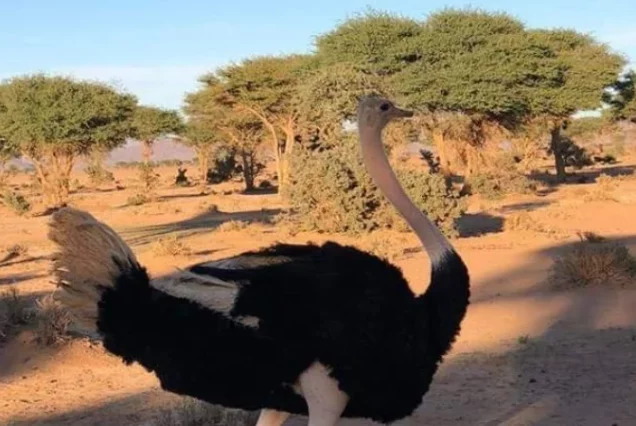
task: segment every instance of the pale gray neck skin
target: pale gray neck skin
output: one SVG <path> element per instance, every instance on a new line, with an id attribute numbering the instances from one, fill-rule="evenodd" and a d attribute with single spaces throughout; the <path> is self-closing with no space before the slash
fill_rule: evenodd
<path id="1" fill-rule="evenodd" d="M 404 191 L 399 181 L 393 172 L 383 147 L 382 138 L 382 126 L 359 125 L 359 132 L 363 160 L 366 168 L 379 188 L 398 211 L 402 215 L 421 241 L 430 259 L 433 266 L 438 265 L 442 262 L 445 256 L 453 250 L 451 244 L 432 221 L 413 203 Z"/>

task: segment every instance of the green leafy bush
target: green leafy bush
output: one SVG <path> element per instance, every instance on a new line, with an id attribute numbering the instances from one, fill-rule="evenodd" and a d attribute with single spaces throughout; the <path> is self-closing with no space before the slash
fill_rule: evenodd
<path id="1" fill-rule="evenodd" d="M 21 216 L 25 214 L 31 210 L 31 205 L 25 197 L 19 193 L 7 190 L 0 197 L 0 199 L 5 206 L 10 209 L 16 214 Z"/>
<path id="2" fill-rule="evenodd" d="M 296 149 L 290 163 L 291 177 L 284 193 L 292 206 L 290 218 L 300 229 L 324 232 L 338 232 L 354 234 L 379 228 L 408 229 L 405 223 L 377 188 L 364 168 L 355 143 L 348 137 L 339 145 L 327 150 Z M 455 220 L 460 217 L 465 209 L 463 201 L 458 194 L 443 177 L 409 170 L 398 170 L 397 174 L 406 191 L 416 204 L 449 236 L 456 236 Z"/>
<path id="3" fill-rule="evenodd" d="M 503 157 L 496 160 L 491 169 L 471 175 L 467 180 L 470 193 L 480 195 L 486 199 L 495 200 L 503 198 L 507 194 L 526 194 L 533 193 L 536 189 L 536 183 L 521 173 L 517 171 L 514 160 L 506 157 Z"/>
<path id="4" fill-rule="evenodd" d="M 92 164 L 87 166 L 85 171 L 92 185 L 97 186 L 114 182 L 114 177 L 113 173 L 106 169 L 100 164 Z"/>

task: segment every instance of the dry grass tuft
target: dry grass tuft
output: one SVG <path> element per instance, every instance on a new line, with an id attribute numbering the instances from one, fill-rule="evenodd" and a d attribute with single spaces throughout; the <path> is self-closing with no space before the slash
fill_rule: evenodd
<path id="1" fill-rule="evenodd" d="M 158 240 L 154 243 L 151 249 L 154 254 L 158 256 L 170 256 L 174 257 L 179 256 L 189 256 L 192 252 L 191 248 L 187 245 L 175 235 L 172 235 Z"/>
<path id="2" fill-rule="evenodd" d="M 614 196 L 614 192 L 618 187 L 618 179 L 606 174 L 603 174 L 597 178 L 597 183 L 595 187 L 584 197 L 584 201 L 590 202 L 597 201 L 618 201 Z"/>
<path id="3" fill-rule="evenodd" d="M 62 304 L 54 299 L 52 295 L 47 295 L 37 301 L 37 326 L 35 330 L 36 341 L 41 344 L 47 346 L 53 345 L 67 340 L 67 333 L 71 320 L 70 314 Z"/>
<path id="4" fill-rule="evenodd" d="M 243 221 L 237 220 L 231 220 L 220 224 L 217 228 L 217 232 L 236 232 L 244 230 L 248 227 L 248 223 Z"/>
<path id="5" fill-rule="evenodd" d="M 573 248 L 555 260 L 551 268 L 548 280 L 551 286 L 557 289 L 568 289 L 601 285 L 606 286 L 618 286 L 623 287 L 636 281 L 636 260 L 625 246 L 616 242 L 608 241 L 593 233 L 580 234 L 581 242 L 577 243 Z"/>
<path id="6" fill-rule="evenodd" d="M 504 231 L 527 231 L 531 232 L 551 235 L 555 236 L 558 235 L 558 231 L 545 225 L 531 216 L 531 214 L 527 212 L 519 212 L 506 217 L 504 223 Z"/>
<path id="7" fill-rule="evenodd" d="M 6 340 L 9 335 L 16 330 L 19 326 L 27 324 L 33 319 L 34 313 L 31 305 L 25 299 L 20 296 L 19 291 L 14 287 L 0 293 L 0 342 Z"/>
<path id="8" fill-rule="evenodd" d="M 20 244 L 14 244 L 7 247 L 3 250 L 4 254 L 0 255 L 0 263 L 2 263 L 19 257 L 24 256 L 28 253 L 28 247 L 24 245 Z"/>
<path id="9" fill-rule="evenodd" d="M 258 416 L 257 413 L 226 409 L 222 407 L 204 403 L 191 398 L 184 398 L 182 402 L 175 407 L 168 409 L 162 411 L 153 426 L 251 426 L 255 424 Z"/>

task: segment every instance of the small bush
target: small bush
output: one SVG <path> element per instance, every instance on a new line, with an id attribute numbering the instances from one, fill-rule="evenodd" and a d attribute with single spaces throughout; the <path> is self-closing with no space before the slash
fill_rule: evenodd
<path id="1" fill-rule="evenodd" d="M 229 409 L 209 404 L 190 398 L 185 398 L 178 405 L 173 408 L 162 410 L 153 426 L 251 426 L 255 424 L 259 413 L 239 410 Z"/>
<path id="2" fill-rule="evenodd" d="M 235 232 L 243 230 L 248 227 L 248 223 L 243 221 L 235 220 L 231 220 L 221 224 L 217 227 L 217 231 L 220 232 Z"/>
<path id="3" fill-rule="evenodd" d="M 206 179 L 209 184 L 216 184 L 230 180 L 239 173 L 237 169 L 238 165 L 236 159 L 234 150 L 226 149 L 220 149 L 215 155 L 213 159 L 213 167 L 208 170 Z"/>
<path id="4" fill-rule="evenodd" d="M 624 245 L 610 241 L 586 238 L 560 257 L 556 259 L 550 270 L 548 281 L 555 289 L 568 289 L 593 286 L 623 286 L 633 283 L 636 278 L 636 260 Z"/>
<path id="5" fill-rule="evenodd" d="M 289 184 L 284 187 L 284 194 L 292 206 L 292 211 L 288 218 L 301 231 L 338 232 L 356 234 L 382 228 L 406 229 L 405 223 L 380 192 L 364 168 L 355 141 L 344 139 L 342 143 L 327 150 L 312 150 L 304 148 L 295 150 L 290 163 L 291 171 Z M 465 211 L 464 201 L 442 176 L 407 170 L 398 170 L 397 174 L 405 190 L 414 201 L 446 234 L 451 236 L 457 234 L 455 222 Z"/>
<path id="6" fill-rule="evenodd" d="M 617 201 L 613 194 L 618 187 L 618 180 L 606 174 L 602 174 L 597 178 L 596 182 L 596 186 L 584 197 L 584 201 Z"/>
<path id="7" fill-rule="evenodd" d="M 152 250 L 155 255 L 162 256 L 186 256 L 190 255 L 192 251 L 191 251 L 190 247 L 183 243 L 176 235 L 173 235 L 168 237 L 159 239 L 152 245 Z"/>
<path id="8" fill-rule="evenodd" d="M 92 164 L 86 167 L 85 171 L 92 185 L 96 187 L 114 182 L 115 178 L 113 173 L 108 170 L 104 168 L 102 164 Z"/>
<path id="9" fill-rule="evenodd" d="M 21 216 L 25 214 L 31 210 L 31 204 L 27 201 L 25 197 L 18 193 L 8 190 L 2 194 L 1 199 L 4 205 L 15 213 L 16 215 Z"/>
<path id="10" fill-rule="evenodd" d="M 4 251 L 8 257 L 14 258 L 26 255 L 28 252 L 28 247 L 24 245 L 20 244 L 14 244 L 4 249 Z"/>
<path id="11" fill-rule="evenodd" d="M 494 158 L 489 170 L 481 171 L 472 175 L 467 179 L 468 187 L 468 191 L 473 194 L 480 194 L 484 199 L 495 200 L 500 199 L 509 194 L 530 194 L 535 192 L 537 188 L 536 182 L 528 178 L 517 170 L 517 165 L 513 156 L 507 155 L 499 155 Z"/>
<path id="12" fill-rule="evenodd" d="M 159 184 L 159 175 L 155 173 L 153 165 L 149 163 L 142 163 L 138 165 L 139 171 L 139 179 L 142 184 L 144 189 L 144 193 L 151 196 L 157 188 Z"/>
<path id="13" fill-rule="evenodd" d="M 132 196 L 127 199 L 127 205 L 130 206 L 139 206 L 147 203 L 151 200 L 150 199 L 147 195 L 140 193 L 139 193 Z"/>
<path id="14" fill-rule="evenodd" d="M 19 326 L 28 324 L 33 317 L 33 311 L 30 305 L 25 299 L 21 297 L 18 290 L 14 287 L 0 293 L 0 342 L 6 340 Z"/>
<path id="15" fill-rule="evenodd" d="M 47 295 L 36 302 L 38 310 L 36 315 L 37 321 L 37 326 L 35 330 L 36 341 L 41 344 L 47 346 L 53 345 L 61 342 L 65 340 L 67 336 L 67 331 L 71 321 L 70 313 L 58 301 L 54 300 L 53 295 Z"/>

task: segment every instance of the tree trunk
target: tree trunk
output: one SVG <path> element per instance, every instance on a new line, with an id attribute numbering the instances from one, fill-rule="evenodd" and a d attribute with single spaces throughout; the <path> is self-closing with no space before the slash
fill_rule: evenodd
<path id="1" fill-rule="evenodd" d="M 69 154 L 51 153 L 47 153 L 40 159 L 30 158 L 35 167 L 38 179 L 42 187 L 42 192 L 48 208 L 57 208 L 66 206 L 69 199 L 70 189 L 70 177 L 74 161 L 74 156 Z"/>
<path id="2" fill-rule="evenodd" d="M 290 160 L 293 153 L 295 142 L 295 123 L 293 118 L 289 118 L 289 119 L 285 125 L 281 127 L 285 135 L 285 139 L 284 152 L 281 156 L 281 169 L 282 183 L 279 177 L 279 187 L 278 191 L 281 192 L 281 188 L 286 185 L 289 179 L 289 172 L 290 174 L 289 166 Z"/>
<path id="3" fill-rule="evenodd" d="M 253 153 L 249 153 L 244 150 L 241 150 L 240 154 L 242 161 L 245 186 L 246 191 L 252 191 L 255 187 L 254 182 L 255 178 L 254 161 Z"/>
<path id="4" fill-rule="evenodd" d="M 142 141 L 142 159 L 145 164 L 149 164 L 151 160 L 153 152 L 152 145 L 152 141 L 150 140 L 146 140 Z"/>
<path id="5" fill-rule="evenodd" d="M 437 148 L 439 160 L 439 165 L 441 173 L 446 176 L 450 176 L 451 174 L 450 162 L 449 161 L 446 150 L 446 143 L 444 135 L 442 131 L 438 129 L 434 129 L 432 133 L 433 144 Z"/>
<path id="6" fill-rule="evenodd" d="M 550 146 L 554 156 L 555 161 L 556 175 L 557 182 L 560 183 L 565 182 L 566 178 L 566 174 L 565 163 L 561 150 L 561 144 L 560 125 L 557 125 L 550 130 L 551 136 Z"/>
<path id="7" fill-rule="evenodd" d="M 195 151 L 197 155 L 199 166 L 200 177 L 199 188 L 201 194 L 205 194 L 207 186 L 207 175 L 209 170 L 210 156 L 210 150 L 204 147 L 198 148 L 195 147 Z"/>

